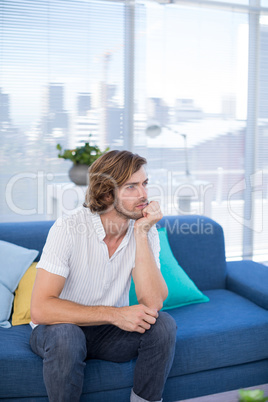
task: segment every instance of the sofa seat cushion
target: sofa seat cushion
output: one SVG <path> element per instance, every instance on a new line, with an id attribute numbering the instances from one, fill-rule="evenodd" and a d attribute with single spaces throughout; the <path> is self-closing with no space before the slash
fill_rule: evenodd
<path id="1" fill-rule="evenodd" d="M 16 326 L 6 329 L 0 327 L 0 398 L 24 398 L 46 397 L 46 391 L 43 379 L 43 366 L 42 359 L 31 351 L 29 344 L 29 340 L 32 329 L 29 324 Z M 83 393 L 90 393 L 107 391 L 115 389 L 123 389 L 132 387 L 135 363 L 135 360 L 124 363 L 116 363 L 98 360 L 87 361 Z"/>
<path id="2" fill-rule="evenodd" d="M 29 340 L 31 332 L 31 328 L 29 324 L 12 327 L 7 329 L 0 328 L 0 398 L 25 397 L 31 396 L 34 397 L 46 395 L 46 392 L 43 380 L 42 365 L 42 360 L 32 352 L 29 344 Z"/>
<path id="3" fill-rule="evenodd" d="M 228 290 L 221 289 L 215 290 L 203 291 L 209 298 L 211 302 L 181 307 L 181 308 L 168 311 L 173 316 L 177 323 L 177 339 L 175 357 L 173 365 L 169 377 L 236 365 L 262 360 L 268 358 L 268 311 L 263 309 L 246 299 Z"/>
<path id="4" fill-rule="evenodd" d="M 180 375 L 267 359 L 268 355 L 268 312 L 240 296 L 226 290 L 211 290 L 204 293 L 210 298 L 210 302 L 185 306 L 168 311 L 176 320 L 178 326 L 176 352 L 173 365 L 169 377 Z M 20 325 L 8 329 L 0 328 L 0 398 L 46 397 L 46 392 L 43 380 L 42 367 L 42 359 L 34 354 L 31 350 L 29 344 L 31 329 L 29 325 Z M 133 381 L 135 360 L 121 364 L 98 360 L 87 361 L 83 393 L 92 393 L 117 389 L 131 388 Z"/>

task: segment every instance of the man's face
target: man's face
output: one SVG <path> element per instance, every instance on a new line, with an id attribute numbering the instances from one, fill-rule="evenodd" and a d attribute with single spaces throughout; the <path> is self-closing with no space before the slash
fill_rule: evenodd
<path id="1" fill-rule="evenodd" d="M 147 188 L 148 180 L 146 172 L 144 167 L 142 166 L 137 172 L 133 174 L 127 182 L 121 186 L 116 190 L 114 205 L 114 209 L 117 211 L 118 215 L 127 219 L 132 219 L 137 220 L 143 216 L 142 211 L 148 204 L 147 195 Z"/>

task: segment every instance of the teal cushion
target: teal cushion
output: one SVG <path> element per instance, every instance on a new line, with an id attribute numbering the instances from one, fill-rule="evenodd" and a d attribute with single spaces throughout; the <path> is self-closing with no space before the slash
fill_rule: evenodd
<path id="1" fill-rule="evenodd" d="M 162 311 L 196 303 L 208 302 L 209 298 L 203 294 L 180 266 L 172 253 L 168 240 L 166 228 L 160 228 L 158 230 L 160 242 L 160 258 L 161 272 L 166 282 L 169 293 L 167 299 L 164 301 Z M 129 304 L 134 305 L 138 303 L 135 291 L 135 286 L 132 279 L 129 296 Z"/>
<path id="2" fill-rule="evenodd" d="M 8 320 L 9 320 L 14 296 L 13 294 L 26 270 L 27 270 L 38 254 L 38 250 L 30 250 L 4 241 L 0 241 L 0 327 L 4 327 L 7 328 L 11 326 Z"/>

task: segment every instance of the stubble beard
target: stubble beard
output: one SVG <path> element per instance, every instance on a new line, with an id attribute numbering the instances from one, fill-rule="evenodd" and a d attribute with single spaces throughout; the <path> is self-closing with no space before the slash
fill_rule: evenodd
<path id="1" fill-rule="evenodd" d="M 114 204 L 114 208 L 118 215 L 119 216 L 122 218 L 127 219 L 137 220 L 143 217 L 143 215 L 142 210 L 141 210 L 137 212 L 130 212 L 125 209 L 126 208 L 121 208 L 117 201 L 115 201 Z"/>

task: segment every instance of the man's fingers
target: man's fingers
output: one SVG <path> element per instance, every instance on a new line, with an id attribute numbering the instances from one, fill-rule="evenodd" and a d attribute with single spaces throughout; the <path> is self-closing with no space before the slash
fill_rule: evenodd
<path id="1" fill-rule="evenodd" d="M 148 307 L 143 305 L 144 309 L 144 312 L 149 315 L 153 317 L 157 318 L 158 316 L 159 315 L 157 310 L 156 309 L 152 309 Z"/>
<path id="2" fill-rule="evenodd" d="M 144 321 L 145 322 L 152 325 L 155 324 L 156 320 L 158 316 L 158 311 L 153 309 L 151 309 L 143 305 L 139 305 L 144 309 L 144 316 L 143 314 L 142 318 Z"/>
<path id="3" fill-rule="evenodd" d="M 144 321 L 140 324 L 140 327 L 146 329 L 144 330 L 149 330 L 151 327 L 151 325 Z"/>
<path id="4" fill-rule="evenodd" d="M 136 327 L 136 331 L 137 329 L 139 333 L 140 332 L 140 328 L 142 328 L 146 330 L 150 329 L 151 325 L 154 325 L 158 316 L 158 314 L 157 310 L 151 309 L 141 304 L 136 306 L 139 311 L 137 316 Z"/>
<path id="5" fill-rule="evenodd" d="M 135 330 L 135 332 L 144 333 L 145 333 L 146 329 L 145 329 L 140 326 Z"/>
<path id="6" fill-rule="evenodd" d="M 150 324 L 155 324 L 156 320 L 156 318 L 151 316 L 152 315 L 147 315 L 144 317 L 144 321 Z"/>
<path id="7" fill-rule="evenodd" d="M 151 325 L 154 325 L 158 316 L 158 313 L 156 309 L 152 309 L 142 304 L 137 305 L 118 308 L 118 320 L 115 324 L 120 328 L 127 331 L 134 331 L 138 332 L 143 333 L 151 328 Z"/>
<path id="8" fill-rule="evenodd" d="M 160 206 L 158 202 L 156 201 L 151 201 L 142 211 L 143 217 L 149 219 L 150 222 L 156 222 L 161 219 L 163 215 L 162 214 Z"/>
<path id="9" fill-rule="evenodd" d="M 151 201 L 142 211 L 146 213 L 156 213 L 161 211 L 161 209 L 159 203 L 156 201 Z"/>

